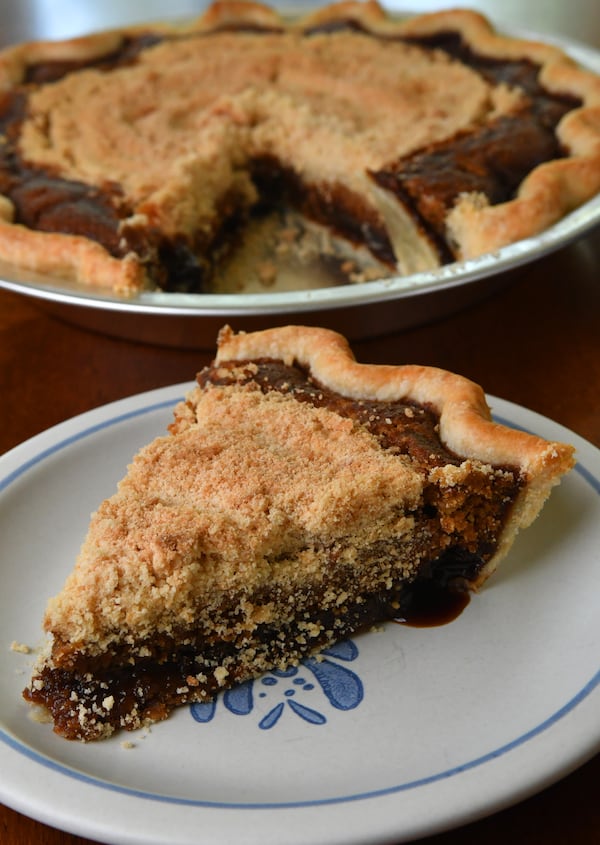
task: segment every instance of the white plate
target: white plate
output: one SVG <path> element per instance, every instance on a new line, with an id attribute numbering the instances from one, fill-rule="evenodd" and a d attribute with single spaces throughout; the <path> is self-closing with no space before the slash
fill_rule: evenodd
<path id="1" fill-rule="evenodd" d="M 219 699 L 214 713 L 203 711 L 198 722 L 187 707 L 150 730 L 125 735 L 134 745 L 125 749 L 122 735 L 97 744 L 70 743 L 55 736 L 50 726 L 33 721 L 21 695 L 34 656 L 12 651 L 12 641 L 38 647 L 46 598 L 60 589 L 87 527 L 89 513 L 111 492 L 136 449 L 166 428 L 173 405 L 187 387 L 178 385 L 111 404 L 59 425 L 0 457 L 0 535 L 2 591 L 0 601 L 0 800 L 26 814 L 63 829 L 108 843 L 189 845 L 239 842 L 269 845 L 400 842 L 462 824 L 502 808 L 550 784 L 589 758 L 600 746 L 600 620 L 597 597 L 600 593 L 600 451 L 559 425 L 512 404 L 492 398 L 493 410 L 502 421 L 576 444 L 579 464 L 552 496 L 539 520 L 519 538 L 505 565 L 455 622 L 439 628 L 415 629 L 394 625 L 361 636 L 329 657 L 320 672 L 308 664 L 289 677 L 271 675 L 254 683 L 250 694 Z"/>

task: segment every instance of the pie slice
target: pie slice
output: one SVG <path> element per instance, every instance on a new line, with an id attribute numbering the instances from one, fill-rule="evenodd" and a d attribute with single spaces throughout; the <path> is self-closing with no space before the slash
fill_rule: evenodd
<path id="1" fill-rule="evenodd" d="M 51 712 L 56 732 L 68 738 L 101 739 L 119 728 L 132 729 L 164 718 L 178 704 L 211 699 L 221 690 L 274 668 L 283 668 L 373 624 L 404 615 L 418 586 L 431 582 L 446 590 L 476 590 L 492 573 L 520 530 L 534 520 L 553 486 L 573 464 L 573 448 L 492 423 L 482 390 L 467 379 L 438 369 L 416 366 L 377 366 L 356 363 L 344 338 L 329 330 L 292 326 L 248 334 L 222 330 L 215 362 L 199 374 L 197 385 L 176 409 L 170 431 L 139 451 L 115 494 L 94 513 L 79 558 L 61 593 L 49 602 L 44 622 L 50 641 L 23 695 Z"/>
<path id="2" fill-rule="evenodd" d="M 368 255 L 370 275 L 409 274 L 482 254 L 540 232 L 600 191 L 600 77 L 581 68 L 556 47 L 499 35 L 481 15 L 463 9 L 401 19 L 387 15 L 375 2 L 342 2 L 290 21 L 265 5 L 232 1 L 216 3 L 187 27 L 151 24 L 62 42 L 18 45 L 0 53 L 0 258 L 27 268 L 123 292 L 156 289 L 199 292 L 219 289 L 219 267 L 231 257 L 232 249 L 269 214 L 283 218 L 273 252 L 293 246 L 299 256 L 313 227 L 341 281 L 362 280 L 342 243 Z M 261 259 L 245 269 L 271 285 L 277 281 Z M 291 209 L 303 221 L 290 227 L 285 212 Z"/>

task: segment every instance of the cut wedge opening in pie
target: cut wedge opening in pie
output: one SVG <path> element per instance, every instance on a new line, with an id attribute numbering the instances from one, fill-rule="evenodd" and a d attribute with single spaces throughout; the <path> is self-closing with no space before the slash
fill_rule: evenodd
<path id="1" fill-rule="evenodd" d="M 0 54 L 0 258 L 20 266 L 124 293 L 145 289 L 193 292 L 234 292 L 252 276 L 259 291 L 287 282 L 277 279 L 277 260 L 291 253 L 289 274 L 299 286 L 317 276 L 296 270 L 325 257 L 329 272 L 324 285 L 427 271 L 452 261 L 472 258 L 540 232 L 600 191 L 600 77 L 581 68 L 557 47 L 498 34 L 478 13 L 458 9 L 400 20 L 387 14 L 374 2 L 342 2 L 291 20 L 257 3 L 218 2 L 188 26 L 146 25 L 66 41 L 17 45 Z M 227 263 L 243 256 L 244 273 L 235 274 Z"/>
<path id="2" fill-rule="evenodd" d="M 180 703 L 211 700 L 219 691 L 275 668 L 281 669 L 374 624 L 402 616 L 419 586 L 428 582 L 450 591 L 477 590 L 509 550 L 518 531 L 533 522 L 552 488 L 573 464 L 573 448 L 493 423 L 482 389 L 463 377 L 432 367 L 357 364 L 344 337 L 325 329 L 291 326 L 247 334 L 222 330 L 214 363 L 200 372 L 196 385 L 176 408 L 170 430 L 137 453 L 116 493 L 98 506 L 74 569 L 61 592 L 49 601 L 44 624 L 50 638 L 24 696 L 49 710 L 59 735 L 86 740 L 100 739 L 120 728 L 132 729 L 164 718 Z"/>

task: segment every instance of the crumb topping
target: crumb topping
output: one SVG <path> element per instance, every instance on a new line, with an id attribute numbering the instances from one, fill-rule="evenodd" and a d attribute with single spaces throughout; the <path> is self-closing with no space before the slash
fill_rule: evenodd
<path id="1" fill-rule="evenodd" d="M 222 157 L 230 160 L 230 173 L 249 155 L 275 154 L 284 161 L 307 155 L 299 170 L 315 159 L 315 146 L 329 150 L 334 140 L 346 153 L 326 160 L 335 170 L 337 158 L 343 158 L 344 176 L 429 143 L 495 115 L 498 106 L 492 87 L 473 71 L 440 52 L 426 51 L 399 41 L 387 42 L 351 31 L 307 37 L 297 32 L 270 34 L 224 33 L 167 41 L 143 52 L 136 64 L 107 72 L 93 69 L 69 76 L 32 93 L 20 143 L 22 154 L 29 160 L 57 170 L 65 177 L 102 185 L 107 178 L 115 180 L 134 203 L 146 202 L 171 215 L 174 186 L 200 177 L 206 182 Z M 504 92 L 502 108 L 515 106 Z"/>
<path id="2" fill-rule="evenodd" d="M 498 90 L 472 70 L 439 51 L 427 51 L 400 41 L 384 41 L 352 31 L 304 37 L 298 32 L 250 34 L 224 32 L 166 41 L 141 53 L 137 62 L 108 72 L 91 68 L 31 92 L 19 146 L 24 158 L 69 178 L 102 187 L 108 180 L 118 185 L 136 213 L 126 225 L 160 224 L 165 232 L 189 232 L 214 216 L 221 194 L 232 187 L 250 202 L 256 197 L 246 172 L 248 159 L 268 155 L 292 164 L 306 178 L 337 182 L 368 190 L 367 171 L 429 143 L 438 141 L 514 107 L 520 95 Z"/>
<path id="3" fill-rule="evenodd" d="M 391 531 L 405 534 L 403 511 L 416 507 L 424 480 L 405 457 L 382 451 L 375 437 L 331 411 L 300 404 L 291 397 L 229 387 L 217 387 L 194 394 L 196 420 L 174 434 L 159 438 L 137 455 L 117 493 L 98 508 L 76 567 L 60 596 L 49 602 L 45 626 L 73 644 L 84 640 L 104 648 L 106 639 L 131 631 L 142 636 L 183 622 L 196 611 L 196 597 L 240 589 L 247 583 L 293 580 L 300 565 L 307 576 L 319 563 L 319 556 L 307 550 L 334 544 L 347 536 L 369 536 L 373 541 Z M 254 621 L 266 610 L 258 608 Z"/>
<path id="4" fill-rule="evenodd" d="M 11 651 L 23 654 L 30 654 L 32 650 L 31 647 L 26 644 L 17 641 L 13 641 L 10 646 Z"/>

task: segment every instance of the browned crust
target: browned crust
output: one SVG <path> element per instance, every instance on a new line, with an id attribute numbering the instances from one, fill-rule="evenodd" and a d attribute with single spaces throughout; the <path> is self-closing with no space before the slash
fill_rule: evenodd
<path id="1" fill-rule="evenodd" d="M 2 197 L 0 197 L 0 258 L 18 267 L 26 267 L 31 271 L 71 281 L 92 280 L 95 286 L 103 287 L 125 295 L 138 292 L 146 286 L 147 282 L 145 271 L 135 255 L 131 254 L 123 259 L 114 258 L 98 243 L 81 236 L 33 231 L 21 225 L 16 225 L 2 219 Z"/>
<path id="2" fill-rule="evenodd" d="M 518 464 L 524 472 L 531 476 L 547 465 L 561 469 L 565 460 L 570 461 L 572 449 L 492 422 L 489 408 L 482 388 L 466 378 L 438 368 L 414 365 L 384 365 L 362 364 L 356 361 L 347 341 L 343 336 L 327 329 L 298 326 L 290 326 L 246 334 L 235 334 L 227 327 L 219 334 L 217 361 L 254 359 L 268 357 L 290 364 L 296 362 L 309 369 L 318 382 L 345 396 L 383 401 L 409 399 L 421 404 L 431 404 L 440 415 L 440 437 L 447 446 L 461 456 L 476 458 L 493 464 Z"/>
<path id="3" fill-rule="evenodd" d="M 226 326 L 219 335 L 216 362 L 270 358 L 305 367 L 319 383 L 345 396 L 383 401 L 408 400 L 433 406 L 440 416 L 439 431 L 442 442 L 459 456 L 477 459 L 492 465 L 512 465 L 520 468 L 526 483 L 504 532 L 498 552 L 480 576 L 478 584 L 485 580 L 512 544 L 516 533 L 535 519 L 552 489 L 574 464 L 574 449 L 571 445 L 550 441 L 494 422 L 483 389 L 471 380 L 438 368 L 413 365 L 378 365 L 357 363 L 346 339 L 342 335 L 327 329 L 297 326 L 289 326 L 252 333 L 235 334 Z"/>
<path id="4" fill-rule="evenodd" d="M 283 19 L 275 10 L 261 3 L 241 0 L 215 0 L 207 9 L 191 26 L 192 29 L 208 30 L 233 24 L 238 25 L 243 22 L 257 26 L 278 27 L 283 26 Z"/>
<path id="5" fill-rule="evenodd" d="M 374 33 L 425 36 L 449 30 L 460 32 L 466 43 L 480 54 L 501 59 L 530 59 L 541 66 L 540 80 L 551 92 L 579 97 L 583 106 L 568 113 L 557 128 L 557 136 L 570 155 L 566 158 L 548 162 L 534 169 L 523 182 L 516 198 L 491 207 L 481 195 L 466 194 L 459 199 L 447 218 L 448 237 L 460 259 L 468 259 L 537 234 L 600 192 L 600 77 L 580 67 L 557 46 L 500 35 L 485 17 L 471 10 L 456 9 L 402 19 L 389 16 L 375 0 L 360 3 L 352 0 L 329 5 L 291 21 L 264 4 L 239 0 L 218 0 L 203 14 L 183 29 L 200 31 L 241 23 L 294 29 L 353 17 Z M 71 246 L 61 235 L 36 233 L 24 228 L 18 233 L 8 218 L 0 224 L 0 253 L 6 260 L 46 272 L 97 284 L 112 284 L 116 290 L 134 290 L 144 286 L 146 279 L 142 269 L 114 271 L 120 260 L 100 255 L 95 245 L 88 250 L 79 238 L 73 242 L 77 258 L 72 265 L 63 260 Z M 7 90 L 22 80 L 28 65 L 39 61 L 93 58 L 108 54 L 120 45 L 124 37 L 141 32 L 170 32 L 183 28 L 157 23 L 145 27 L 135 26 L 58 42 L 34 42 L 9 48 L 0 53 L 0 90 Z M 59 255 L 58 260 L 47 262 L 56 242 Z M 95 270 L 91 274 L 85 268 L 88 262 Z M 10 243 L 13 231 L 16 243 Z"/>

